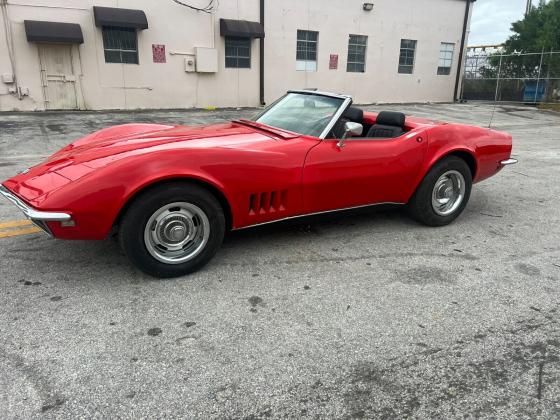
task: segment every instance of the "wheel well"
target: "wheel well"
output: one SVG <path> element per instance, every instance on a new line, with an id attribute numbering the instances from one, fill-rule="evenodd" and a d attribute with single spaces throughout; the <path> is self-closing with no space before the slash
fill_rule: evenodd
<path id="1" fill-rule="evenodd" d="M 477 167 L 476 159 L 474 157 L 471 153 L 463 151 L 454 151 L 443 157 L 450 156 L 455 156 L 460 158 L 464 160 L 467 164 L 468 165 L 471 172 L 472 178 L 474 179 L 476 173 Z"/>
<path id="2" fill-rule="evenodd" d="M 127 201 L 120 211 L 113 225 L 114 227 L 120 224 L 121 219 L 135 199 L 142 194 L 143 194 L 152 189 L 161 187 L 163 185 L 171 183 L 178 183 L 193 184 L 205 189 L 213 195 L 219 202 L 223 210 L 226 223 L 226 230 L 230 230 L 232 226 L 232 214 L 230 205 L 223 193 L 218 189 L 209 183 L 193 178 L 170 178 L 172 179 L 167 179 L 150 184 L 139 190 L 132 196 Z"/>

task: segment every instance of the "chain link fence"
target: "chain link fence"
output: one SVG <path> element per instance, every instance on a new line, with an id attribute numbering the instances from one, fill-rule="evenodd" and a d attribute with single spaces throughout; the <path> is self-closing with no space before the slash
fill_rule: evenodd
<path id="1" fill-rule="evenodd" d="M 465 62 L 465 69 L 462 86 L 461 99 L 472 101 L 490 101 L 515 102 L 531 104 L 560 103 L 560 52 L 550 51 L 549 52 L 504 54 L 499 51 L 472 51 L 468 50 Z"/>

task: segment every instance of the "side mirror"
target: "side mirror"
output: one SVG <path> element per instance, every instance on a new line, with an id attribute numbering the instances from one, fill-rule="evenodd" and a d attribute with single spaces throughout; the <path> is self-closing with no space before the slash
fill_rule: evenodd
<path id="1" fill-rule="evenodd" d="M 362 134 L 363 130 L 363 125 L 359 123 L 349 121 L 345 123 L 344 128 L 344 133 L 342 137 L 337 144 L 337 147 L 342 148 L 346 145 L 345 144 L 344 140 L 349 136 L 359 136 Z"/>

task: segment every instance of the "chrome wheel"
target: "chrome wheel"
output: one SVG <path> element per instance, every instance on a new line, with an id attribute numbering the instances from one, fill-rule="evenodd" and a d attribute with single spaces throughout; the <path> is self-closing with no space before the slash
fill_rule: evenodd
<path id="1" fill-rule="evenodd" d="M 465 196 L 466 188 L 465 180 L 462 174 L 455 170 L 450 170 L 441 175 L 435 184 L 432 193 L 432 206 L 437 215 L 445 216 L 449 215 L 456 211 L 460 206 Z"/>
<path id="2" fill-rule="evenodd" d="M 144 230 L 144 240 L 146 248 L 151 255 L 159 261 L 168 264 L 179 264 L 190 260 L 199 255 L 206 245 L 210 234 L 210 222 L 204 211 L 196 205 L 185 202 L 175 202 L 166 205 L 157 210 L 149 219 Z"/>

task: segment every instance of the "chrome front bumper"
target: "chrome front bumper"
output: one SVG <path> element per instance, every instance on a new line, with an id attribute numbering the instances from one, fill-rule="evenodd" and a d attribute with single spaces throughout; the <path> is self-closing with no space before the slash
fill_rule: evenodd
<path id="1" fill-rule="evenodd" d="M 71 215 L 63 212 L 46 212 L 33 209 L 2 185 L 0 185 L 0 195 L 4 196 L 9 201 L 21 210 L 27 218 L 31 220 L 34 224 L 50 235 L 52 234 L 46 222 L 63 221 L 67 221 L 71 220 Z"/>
<path id="2" fill-rule="evenodd" d="M 500 165 L 501 165 L 505 166 L 514 164 L 518 163 L 518 160 L 513 158 L 511 158 L 504 160 L 500 161 Z"/>

